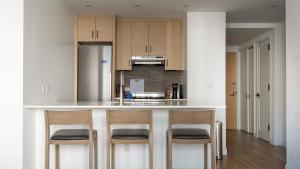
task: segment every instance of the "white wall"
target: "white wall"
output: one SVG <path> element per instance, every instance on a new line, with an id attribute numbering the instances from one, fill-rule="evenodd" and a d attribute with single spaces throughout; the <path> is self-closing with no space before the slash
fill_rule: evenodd
<path id="1" fill-rule="evenodd" d="M 211 102 L 216 105 L 226 105 L 225 98 L 225 58 L 226 46 L 225 42 L 226 20 L 226 12 L 189 12 L 187 15 L 187 73 L 188 88 L 187 86 L 188 99 L 192 101 L 207 101 Z"/>
<path id="2" fill-rule="evenodd" d="M 0 98 L 1 115 L 0 122 L 0 141 L 1 139 L 0 148 L 0 169 L 22 169 L 22 121 L 23 113 L 22 109 L 23 101 L 23 88 L 22 84 L 23 68 L 23 1 L 17 0 L 2 0 L 0 3 L 0 19 L 1 23 L 0 30 L 0 54 L 1 52 L 0 61 L 0 75 L 1 79 L 0 88 L 1 97 Z"/>
<path id="3" fill-rule="evenodd" d="M 299 18 L 300 14 L 300 1 L 291 0 L 287 0 L 286 3 L 286 100 L 286 110 L 287 114 L 286 119 L 286 128 L 287 138 L 286 142 L 287 146 L 287 162 L 286 169 L 295 169 L 300 168 L 300 159 L 299 161 L 300 153 L 300 145 L 299 147 L 300 139 L 300 127 L 299 123 L 300 115 L 300 80 L 299 76 L 300 68 L 300 46 L 299 48 L 300 40 L 300 32 L 299 34 L 300 26 L 300 22 Z"/>
<path id="4" fill-rule="evenodd" d="M 24 91 L 24 102 L 25 104 L 55 101 L 73 100 L 73 80 L 74 50 L 74 12 L 61 0 L 25 0 L 24 9 Z M 34 126 L 35 114 L 29 112 L 31 110 L 24 110 L 23 127 L 24 160 L 23 169 L 33 169 L 34 168 L 36 158 L 34 149 L 35 145 L 35 130 Z M 49 85 L 49 92 L 46 94 L 42 92 L 42 85 Z"/>
<path id="5" fill-rule="evenodd" d="M 226 106 L 225 93 L 225 67 L 226 43 L 225 39 L 226 33 L 226 12 L 188 12 L 187 15 L 187 97 L 189 101 L 206 102 L 215 105 Z M 218 109 L 216 112 L 216 120 L 223 122 L 223 154 L 227 154 L 226 141 L 226 109 Z"/>
<path id="6" fill-rule="evenodd" d="M 24 15 L 25 13 L 24 22 L 24 103 L 34 103 L 46 101 L 67 100 L 73 99 L 73 85 L 74 45 L 74 12 L 61 0 L 26 0 L 24 6 Z M 46 94 L 42 92 L 42 85 L 49 85 L 49 92 Z"/>

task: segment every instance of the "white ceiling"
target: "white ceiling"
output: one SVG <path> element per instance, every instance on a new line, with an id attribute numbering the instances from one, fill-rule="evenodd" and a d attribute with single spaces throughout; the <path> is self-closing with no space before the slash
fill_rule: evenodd
<path id="1" fill-rule="evenodd" d="M 65 0 L 76 12 L 81 13 L 93 13 L 114 14 L 118 16 L 129 17 L 148 17 L 152 18 L 165 17 L 177 17 L 184 16 L 187 11 L 227 11 L 227 22 L 270 22 L 283 21 L 285 17 L 284 15 L 285 11 L 285 0 Z M 134 5 L 139 5 L 142 7 L 134 7 Z M 272 5 L 277 7 L 271 7 Z M 89 6 L 91 7 L 84 7 Z"/>
<path id="2" fill-rule="evenodd" d="M 231 29 L 226 29 L 226 45 L 229 46 L 239 46 L 267 32 L 271 30 L 271 29 L 253 28 L 248 29 L 242 28 L 229 28 Z"/>

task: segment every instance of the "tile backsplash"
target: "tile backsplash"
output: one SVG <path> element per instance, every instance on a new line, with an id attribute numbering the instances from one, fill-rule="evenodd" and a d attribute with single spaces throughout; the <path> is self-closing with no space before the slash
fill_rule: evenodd
<path id="1" fill-rule="evenodd" d="M 125 86 L 129 87 L 130 83 L 130 79 L 144 79 L 144 91 L 147 92 L 164 92 L 167 88 L 171 87 L 172 83 L 178 83 L 183 85 L 183 91 L 184 97 L 186 94 L 186 71 L 165 71 L 165 70 L 164 66 L 154 65 L 141 65 L 137 66 L 133 66 L 131 71 L 124 71 L 124 80 Z M 116 85 L 119 85 L 120 79 L 120 75 L 119 70 L 116 75 Z"/>

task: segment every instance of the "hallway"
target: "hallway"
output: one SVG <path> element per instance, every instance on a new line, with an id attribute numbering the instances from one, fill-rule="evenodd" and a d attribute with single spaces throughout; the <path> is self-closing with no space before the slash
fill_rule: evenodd
<path id="1" fill-rule="evenodd" d="M 217 168 L 220 169 L 284 169 L 286 155 L 285 151 L 287 151 L 282 147 L 274 146 L 264 141 L 257 139 L 252 135 L 245 132 L 240 131 L 236 130 L 227 130 L 227 145 L 228 155 L 224 157 L 222 161 L 218 161 Z"/>

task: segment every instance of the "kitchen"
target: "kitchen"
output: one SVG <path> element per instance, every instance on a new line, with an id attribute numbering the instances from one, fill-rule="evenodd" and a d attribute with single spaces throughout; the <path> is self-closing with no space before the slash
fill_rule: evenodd
<path id="1" fill-rule="evenodd" d="M 153 168 L 165 168 L 167 162 L 166 153 L 165 131 L 168 130 L 168 117 L 170 112 L 178 110 L 185 111 L 202 111 L 208 110 L 213 111 L 214 116 L 225 125 L 225 107 L 222 101 L 218 103 L 209 97 L 220 97 L 224 91 L 220 88 L 223 84 L 215 84 L 213 79 L 209 79 L 206 85 L 199 86 L 197 75 L 192 68 L 199 68 L 201 61 L 191 62 L 188 68 L 187 51 L 187 21 L 186 17 L 165 19 L 143 19 L 121 18 L 114 16 L 92 15 L 79 15 L 75 17 L 74 27 L 75 41 L 72 46 L 74 51 L 73 62 L 73 98 L 56 100 L 49 100 L 44 102 L 36 101 L 31 101 L 25 105 L 28 118 L 31 122 L 28 126 L 28 132 L 34 130 L 35 144 L 30 143 L 28 151 L 33 155 L 42 154 L 34 159 L 28 157 L 28 165 L 33 165 L 42 168 L 45 162 L 43 145 L 46 141 L 39 135 L 45 135 L 44 126 L 44 111 L 51 110 L 63 110 L 67 111 L 78 110 L 91 110 L 93 114 L 93 126 L 98 132 L 98 168 L 109 168 L 108 153 L 109 149 L 105 145 L 106 134 L 105 112 L 112 110 L 151 110 L 153 118 Z M 143 160 L 147 151 L 146 147 L 141 145 L 116 145 L 115 168 L 147 168 L 148 160 Z M 198 168 L 204 166 L 203 145 L 194 145 L 188 146 L 179 144 L 174 146 L 173 161 L 174 167 L 185 168 L 187 164 L 191 168 Z M 86 162 L 71 163 L 66 157 L 73 159 L 87 159 L 83 152 L 73 153 L 72 147 L 62 146 L 60 167 L 85 168 Z M 208 13 L 219 22 L 219 18 L 223 18 L 223 25 L 213 31 L 219 31 L 225 40 L 225 13 Z M 223 77 L 217 80 L 224 80 L 224 60 L 225 54 L 221 49 L 215 57 L 224 56 L 218 61 L 219 67 L 214 71 L 220 71 Z M 50 96 L 54 89 L 48 84 L 43 84 L 44 97 Z M 204 87 L 208 93 L 217 89 L 221 91 L 214 96 L 210 94 L 196 93 Z M 225 43 L 219 41 L 220 37 L 215 37 L 214 47 L 218 43 L 225 52 Z M 199 20 L 201 13 L 191 14 L 191 19 Z M 226 155 L 226 140 L 222 139 L 223 154 Z M 50 153 L 50 166 L 54 167 L 53 153 Z M 208 131 L 215 131 L 209 129 L 207 125 L 200 125 Z M 212 166 L 214 169 L 216 161 L 209 160 Z M 189 31 L 198 30 L 200 26 L 195 26 Z M 226 132 L 223 127 L 223 138 L 226 138 Z M 181 156 L 198 157 L 186 159 Z M 50 152 L 54 152 L 54 148 L 50 146 Z M 201 69 L 207 67 L 203 62 Z M 194 59 L 201 59 L 196 54 Z M 87 151 L 83 146 L 81 152 Z M 139 158 L 139 162 L 132 160 Z M 203 17 L 202 22 L 207 22 Z M 28 142 L 32 140 L 28 136 Z M 205 17 L 210 17 L 203 13 Z M 198 48 L 190 50 L 200 50 Z"/>
<path id="2" fill-rule="evenodd" d="M 182 99 L 186 96 L 186 75 L 185 66 L 186 60 L 184 22 L 180 20 L 155 20 L 123 18 L 96 16 L 78 16 L 77 23 L 77 34 L 78 48 L 78 64 L 76 72 L 78 72 L 78 78 L 77 82 L 78 88 L 78 101 L 93 101 L 114 100 L 120 97 L 120 79 L 123 78 L 122 90 L 126 99 L 143 99 L 151 98 L 163 101 L 163 99 Z M 97 86 L 103 89 L 98 92 L 108 96 L 91 96 L 90 98 L 85 94 L 92 93 L 97 93 Z M 97 58 L 95 53 L 97 49 L 91 49 L 97 46 L 103 51 Z M 102 92 L 110 90 L 112 98 Z M 91 63 L 98 63 L 97 59 L 102 59 L 101 63 L 92 66 Z M 87 61 L 87 58 L 93 58 L 94 60 Z M 103 44 L 105 45 L 102 50 L 100 46 Z M 124 77 L 120 77 L 122 70 Z M 184 89 L 182 84 L 185 84 L 185 89 Z M 102 78 L 97 80 L 97 77 Z M 97 25 L 91 26 L 95 23 Z M 107 82 L 102 84 L 100 82 Z M 105 51 L 110 50 L 111 52 Z"/>
<path id="3" fill-rule="evenodd" d="M 106 114 L 107 110 L 151 110 L 153 117 L 153 168 L 159 169 L 166 167 L 167 160 L 166 141 L 166 130 L 168 130 L 168 119 L 170 111 L 183 110 L 211 110 L 215 112 L 215 118 L 226 126 L 225 117 L 225 39 L 226 17 L 224 12 L 192 12 L 176 17 L 157 16 L 153 17 L 141 17 L 137 19 L 133 17 L 121 17 L 117 15 L 89 14 L 78 14 L 71 9 L 67 2 L 42 0 L 29 2 L 25 12 L 25 37 L 26 43 L 24 49 L 24 102 L 25 106 L 24 115 L 24 152 L 27 154 L 24 161 L 25 168 L 45 168 L 45 119 L 44 112 L 48 110 L 65 111 L 83 110 L 92 111 L 93 117 L 93 127 L 98 133 L 98 168 L 107 168 L 108 149 L 106 145 Z M 88 91 L 87 87 L 80 88 L 81 82 L 87 82 L 87 80 L 80 81 L 80 74 L 92 67 L 83 70 L 84 60 L 100 68 L 96 64 L 109 65 L 109 58 L 92 62 L 82 59 L 86 44 L 111 46 L 111 53 L 104 48 L 101 53 L 97 48 L 94 52 L 100 54 L 105 53 L 111 56 L 111 74 L 107 71 L 102 71 L 109 78 L 101 83 L 104 87 L 103 94 L 106 100 L 115 99 L 111 101 L 99 102 L 98 96 L 92 95 L 97 100 L 76 101 L 81 98 L 81 91 Z M 115 146 L 115 168 L 148 168 L 148 151 L 146 145 L 124 145 Z M 203 168 L 204 162 L 203 145 L 179 145 L 174 145 L 173 168 Z M 61 146 L 60 155 L 60 168 L 84 168 L 88 167 L 87 145 L 78 146 L 67 145 Z M 164 95 L 151 102 L 142 101 L 138 102 L 131 100 L 139 94 L 131 92 L 132 87 L 139 92 L 159 92 Z M 121 70 L 124 76 L 124 93 L 131 101 L 124 99 L 123 106 L 118 103 Z M 50 169 L 55 166 L 55 148 L 50 145 Z M 90 80 L 96 80 L 89 85 L 96 85 L 99 74 L 95 74 Z M 227 154 L 226 139 L 223 139 L 223 155 Z M 208 166 L 215 165 L 214 160 L 211 161 L 208 155 Z M 226 130 L 223 126 L 223 138 L 226 138 Z M 177 94 L 171 90 L 173 85 L 173 89 L 177 88 Z M 98 85 L 91 93 L 95 95 Z M 51 6 L 54 10 L 49 10 L 47 6 Z M 55 127 L 51 129 L 65 128 L 66 127 Z M 208 154 L 210 154 L 210 146 L 208 146 Z M 131 97 L 127 95 L 129 89 Z M 162 55 L 165 60 L 160 60 Z M 87 95 L 89 92 L 82 92 Z M 151 56 L 155 56 L 154 61 Z"/>
<path id="4" fill-rule="evenodd" d="M 23 169 L 72 168 L 76 169 L 89 168 L 108 168 L 128 169 L 153 168 L 157 169 L 170 168 L 194 169 L 199 168 L 279 168 L 294 169 L 299 168 L 299 103 L 299 46 L 299 1 L 285 0 L 264 1 L 258 0 L 246 1 L 238 0 L 210 1 L 155 0 L 151 1 L 112 0 L 3 0 L 0 4 L 0 16 L 2 23 L 0 30 L 2 56 L 0 64 L 2 82 L 0 86 L 2 115 L 0 119 L 1 141 L 0 168 Z M 239 102 L 237 106 L 237 130 L 228 130 L 226 115 L 231 110 L 227 105 L 226 80 L 226 52 L 236 52 L 237 70 L 240 62 L 239 47 L 226 45 L 226 29 L 240 29 L 244 32 L 253 29 L 270 29 L 270 44 L 265 45 L 270 52 L 270 124 L 267 129 L 270 135 L 270 143 L 257 139 L 253 135 L 239 131 Z M 82 69 L 85 60 L 77 49 L 88 44 L 110 46 L 106 52 L 111 54 L 102 55 L 103 51 L 96 51 L 97 56 L 111 56 L 111 58 L 99 59 L 100 63 L 90 62 L 97 68 L 112 66 L 105 74 L 109 79 L 96 85 L 89 95 L 86 87 L 80 88 L 82 82 L 89 81 L 93 83 L 104 77 L 97 77 L 104 69 L 96 72 L 94 82 L 90 79 L 82 80 L 80 74 L 89 68 Z M 217 121 L 223 122 L 223 160 L 213 160 L 216 156 L 214 149 L 214 128 L 208 129 L 208 126 L 197 125 L 197 141 L 183 138 L 191 135 L 180 123 L 196 122 L 208 122 L 212 128 Z M 84 37 L 90 40 L 78 41 L 78 17 L 89 17 L 83 26 L 89 26 Z M 102 30 L 96 29 L 97 17 L 100 21 L 110 28 Z M 94 97 L 96 101 L 81 101 L 81 91 L 89 97 Z M 237 103 L 240 97 L 239 79 L 237 79 L 236 98 Z M 80 126 L 68 126 L 71 122 L 88 124 L 84 129 Z M 124 123 L 140 123 L 135 126 L 116 125 L 118 121 Z M 70 131 L 80 132 L 79 142 Z M 155 65 L 150 64 L 153 60 L 151 52 L 155 50 Z M 152 22 L 165 22 L 151 28 Z M 204 145 L 189 145 L 185 143 L 204 143 Z M 257 51 L 258 47 L 255 42 L 252 50 Z M 128 135 L 136 140 L 123 139 Z M 66 129 L 68 133 L 58 134 Z M 181 131 L 179 138 L 175 131 Z M 67 145 L 66 143 L 75 144 L 87 145 Z M 247 52 L 247 59 L 252 54 Z M 136 25 L 132 22 L 143 22 Z M 181 130 L 173 130 L 175 126 Z M 63 125 L 51 126 L 58 123 Z M 152 35 L 151 30 L 156 30 Z M 66 137 L 74 139 L 70 141 Z M 278 152 L 278 146 L 282 146 Z"/>

